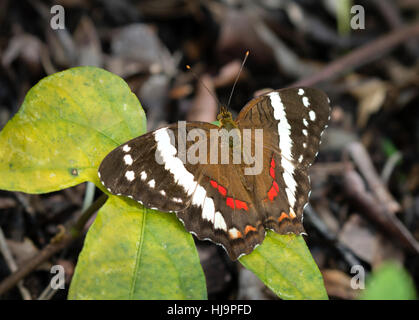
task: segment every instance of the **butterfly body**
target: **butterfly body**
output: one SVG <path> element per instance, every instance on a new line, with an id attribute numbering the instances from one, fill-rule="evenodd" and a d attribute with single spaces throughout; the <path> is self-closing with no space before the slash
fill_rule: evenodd
<path id="1" fill-rule="evenodd" d="M 310 186 L 307 171 L 317 153 L 321 135 L 329 118 L 328 98 L 323 92 L 310 88 L 295 88 L 275 91 L 251 100 L 242 110 L 237 119 L 233 120 L 231 113 L 223 107 L 217 117 L 221 126 L 200 122 L 181 122 L 148 133 L 125 143 L 108 154 L 100 165 L 99 174 L 102 183 L 111 193 L 130 197 L 147 207 L 176 213 L 187 229 L 201 239 L 207 239 L 223 246 L 233 260 L 252 251 L 265 238 L 265 229 L 271 229 L 281 234 L 291 233 L 300 234 L 304 232 L 302 223 L 303 207 L 307 203 Z"/>

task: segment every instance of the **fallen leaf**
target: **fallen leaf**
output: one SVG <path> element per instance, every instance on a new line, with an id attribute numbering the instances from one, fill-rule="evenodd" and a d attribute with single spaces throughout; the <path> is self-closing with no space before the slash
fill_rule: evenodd
<path id="1" fill-rule="evenodd" d="M 326 289 L 328 295 L 334 297 L 347 300 L 351 300 L 357 297 L 359 292 L 351 287 L 351 279 L 348 275 L 341 271 L 337 270 L 322 270 L 321 273 L 322 273 Z"/>

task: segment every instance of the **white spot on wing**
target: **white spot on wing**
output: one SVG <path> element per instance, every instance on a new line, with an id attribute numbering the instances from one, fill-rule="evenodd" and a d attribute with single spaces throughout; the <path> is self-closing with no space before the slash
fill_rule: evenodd
<path id="1" fill-rule="evenodd" d="M 314 111 L 312 109 L 309 113 L 310 120 L 313 121 L 316 119 L 316 115 Z"/>
<path id="2" fill-rule="evenodd" d="M 126 154 L 123 159 L 124 159 L 125 164 L 127 165 L 131 165 L 133 162 L 133 160 L 131 156 L 132 155 Z"/>
<path id="3" fill-rule="evenodd" d="M 304 96 L 302 99 L 304 106 L 307 107 L 310 105 L 308 98 L 309 97 Z"/>
<path id="4" fill-rule="evenodd" d="M 132 148 L 127 145 L 124 145 L 123 149 L 121 149 L 125 152 L 129 152 L 131 149 Z"/>
<path id="5" fill-rule="evenodd" d="M 226 231 L 227 231 L 227 226 L 224 219 L 222 215 L 218 210 L 215 214 L 214 223 L 214 228 L 216 229 L 220 229 Z"/>
<path id="6" fill-rule="evenodd" d="M 308 122 L 304 117 L 303 122 L 303 124 L 307 127 L 308 126 Z"/>
<path id="7" fill-rule="evenodd" d="M 147 178 L 147 173 L 144 171 L 143 170 L 140 174 L 140 177 L 142 181 L 145 181 Z"/>
<path id="8" fill-rule="evenodd" d="M 228 231 L 231 238 L 234 239 L 239 237 L 240 235 L 240 231 L 235 228 L 230 228 L 232 229 L 228 229 L 230 230 Z"/>
<path id="9" fill-rule="evenodd" d="M 298 92 L 298 95 L 303 95 L 304 93 L 304 91 L 301 87 Z"/>
<path id="10" fill-rule="evenodd" d="M 206 197 L 204 201 L 204 204 L 202 210 L 202 218 L 211 222 L 214 223 L 215 212 L 215 208 L 213 200 L 210 198 Z"/>
<path id="11" fill-rule="evenodd" d="M 155 188 L 155 180 L 153 179 L 149 181 L 148 184 L 151 188 Z"/>
<path id="12" fill-rule="evenodd" d="M 126 179 L 129 181 L 133 181 L 135 177 L 134 171 L 127 171 L 125 174 Z"/>
<path id="13" fill-rule="evenodd" d="M 302 130 L 302 131 L 305 136 L 309 135 L 308 134 L 308 131 L 305 129 Z"/>

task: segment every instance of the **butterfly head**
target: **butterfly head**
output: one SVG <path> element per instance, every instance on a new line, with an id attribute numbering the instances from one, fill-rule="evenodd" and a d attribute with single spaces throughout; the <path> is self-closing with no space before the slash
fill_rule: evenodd
<path id="1" fill-rule="evenodd" d="M 228 131 L 234 128 L 237 128 L 237 125 L 233 119 L 232 116 L 231 112 L 230 112 L 223 106 L 221 106 L 219 114 L 217 115 L 217 119 L 220 123 L 220 127 L 222 128 L 226 128 Z"/>

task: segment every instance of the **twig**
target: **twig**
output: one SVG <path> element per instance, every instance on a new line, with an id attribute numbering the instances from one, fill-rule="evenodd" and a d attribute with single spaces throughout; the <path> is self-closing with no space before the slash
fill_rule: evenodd
<path id="1" fill-rule="evenodd" d="M 353 168 L 353 164 L 350 162 L 332 162 L 322 163 L 318 162 L 320 163 L 316 163 L 309 168 L 309 174 L 312 175 L 330 176 L 331 175 L 342 175 L 345 169 L 349 168 Z"/>
<path id="2" fill-rule="evenodd" d="M 53 289 L 51 285 L 49 284 L 44 290 L 38 298 L 37 300 L 50 300 L 55 294 L 58 290 L 59 289 Z"/>
<path id="3" fill-rule="evenodd" d="M 390 213 L 385 205 L 377 199 L 369 192 L 365 190 L 365 186 L 361 177 L 355 170 L 347 170 L 344 175 L 344 189 L 346 194 L 354 204 L 360 212 L 375 222 L 388 234 L 390 234 L 396 237 L 404 247 L 417 254 L 419 253 L 419 244 L 406 227 L 400 222 L 395 215 Z"/>
<path id="4" fill-rule="evenodd" d="M 51 28 L 49 27 L 50 19 L 50 12 L 48 6 L 42 2 L 38 0 L 33 0 L 28 2 L 38 13 L 41 17 L 43 21 L 42 21 L 45 26 L 47 26 L 46 32 L 49 32 L 52 37 L 56 38 L 61 45 L 67 58 L 71 65 L 74 65 L 77 59 L 77 53 L 73 39 L 69 32 L 65 29 L 61 29 L 51 32 Z"/>
<path id="5" fill-rule="evenodd" d="M 389 212 L 394 213 L 400 211 L 401 207 L 399 203 L 395 200 L 391 194 L 387 189 L 380 178 L 371 160 L 367 151 L 363 145 L 359 142 L 355 142 L 348 145 L 347 149 L 351 157 L 367 182 L 369 188 L 380 202 L 384 204 Z"/>
<path id="6" fill-rule="evenodd" d="M 308 64 L 303 61 L 291 50 L 287 47 L 285 43 L 278 38 L 273 31 L 271 31 L 267 25 L 255 14 L 249 11 L 249 15 L 253 21 L 253 27 L 255 31 L 263 42 L 272 49 L 275 59 L 276 63 L 280 69 L 284 70 L 287 74 L 292 76 L 299 77 L 306 76 L 316 70 L 314 67 Z"/>
<path id="7" fill-rule="evenodd" d="M 392 173 L 398 162 L 402 159 L 402 155 L 401 152 L 397 151 L 389 157 L 385 164 L 383 169 L 381 173 L 381 179 L 385 185 L 387 185 Z"/>
<path id="8" fill-rule="evenodd" d="M 87 207 L 90 207 L 93 201 L 95 192 L 95 184 L 89 181 L 87 182 L 86 183 L 86 187 L 84 201 L 83 199 L 82 212 L 83 212 L 89 208 Z"/>
<path id="9" fill-rule="evenodd" d="M 373 0 L 372 2 L 377 8 L 385 19 L 390 28 L 395 29 L 399 28 L 403 26 L 403 21 L 400 14 L 399 9 L 394 1 L 382 0 Z M 413 56 L 411 57 L 416 57 L 419 53 L 419 44 L 418 39 L 412 39 L 407 41 L 404 45 L 409 52 Z"/>
<path id="10" fill-rule="evenodd" d="M 0 285 L 0 295 L 4 294 L 7 291 L 12 288 L 22 279 L 34 270 L 35 268 L 55 254 L 70 244 L 82 234 L 84 225 L 91 215 L 95 213 L 105 202 L 108 195 L 102 194 L 79 218 L 73 227 L 52 239 L 50 243 L 37 254 L 23 263 L 23 267 L 19 269 L 1 282 Z"/>
<path id="11" fill-rule="evenodd" d="M 95 184 L 89 181 L 87 182 L 86 183 L 86 189 L 81 211 L 84 212 L 92 205 L 94 197 L 95 191 Z M 38 298 L 38 300 L 49 300 L 54 296 L 57 291 L 57 289 L 53 289 L 50 283 L 49 283 L 43 291 Z M 61 253 L 62 256 L 66 251 L 66 249 L 64 249 Z M 71 190 L 69 189 L 64 189 L 67 190 Z"/>
<path id="12" fill-rule="evenodd" d="M 29 213 L 33 218 L 35 215 L 35 210 L 31 205 L 27 197 L 28 196 L 24 194 L 19 192 L 16 192 L 15 195 L 17 199 L 23 207 L 27 213 Z"/>
<path id="13" fill-rule="evenodd" d="M 406 41 L 419 36 L 419 23 L 400 28 L 373 41 L 359 48 L 352 50 L 352 52 L 332 62 L 318 72 L 312 75 L 299 80 L 290 85 L 290 87 L 312 86 L 321 82 L 335 78 L 344 72 L 350 69 L 354 69 L 366 64 L 377 59 L 396 47 L 398 45 Z"/>
<path id="14" fill-rule="evenodd" d="M 11 272 L 15 272 L 18 268 L 16 263 L 7 245 L 6 239 L 3 232 L 1 226 L 0 229 L 0 251 L 2 254 Z M 21 279 L 17 284 L 20 292 L 24 300 L 31 300 L 31 296 L 30 293 L 27 288 L 24 287 L 23 282 Z"/>

